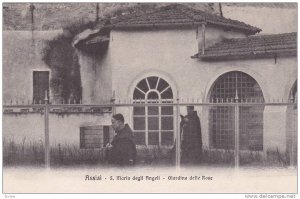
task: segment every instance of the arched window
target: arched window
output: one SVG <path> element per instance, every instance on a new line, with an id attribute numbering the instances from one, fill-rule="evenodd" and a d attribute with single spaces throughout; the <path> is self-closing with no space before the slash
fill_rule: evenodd
<path id="1" fill-rule="evenodd" d="M 133 129 L 136 139 L 138 145 L 157 145 L 159 146 L 166 145 L 164 146 L 173 145 L 174 137 L 174 124 L 173 107 L 166 104 L 173 101 L 173 94 L 172 89 L 168 83 L 164 79 L 155 76 L 151 76 L 144 79 L 139 82 L 136 86 L 133 94 L 133 98 L 135 103 L 133 110 Z M 157 103 L 164 103 L 167 105 L 158 105 L 160 104 L 154 105 Z M 139 104 L 148 104 L 144 105 L 139 106 Z"/>
<path id="2" fill-rule="evenodd" d="M 238 100 L 238 102 L 242 102 L 239 108 L 239 130 L 240 150 L 253 150 L 258 151 L 263 150 L 263 117 L 264 105 L 253 105 L 251 106 L 247 105 L 243 106 L 242 103 L 248 101 L 264 102 L 263 94 L 259 85 L 252 77 L 242 72 L 234 71 L 223 74 L 223 75 L 218 78 L 212 88 L 210 96 L 212 100 L 219 102 L 230 102 Z M 210 145 L 212 148 L 223 149 L 234 149 L 235 139 L 235 110 L 233 106 L 227 106 L 215 106 L 210 108 L 210 117 L 209 121 L 210 133 Z"/>

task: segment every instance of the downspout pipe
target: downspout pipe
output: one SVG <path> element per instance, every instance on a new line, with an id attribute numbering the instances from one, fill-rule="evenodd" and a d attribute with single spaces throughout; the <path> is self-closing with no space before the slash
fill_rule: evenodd
<path id="1" fill-rule="evenodd" d="M 204 55 L 205 53 L 205 35 L 206 23 L 202 23 L 198 25 L 197 28 L 197 32 L 196 30 L 197 35 L 198 45 L 198 54 L 201 55 L 199 54 Z M 201 32 L 201 37 L 200 35 Z"/>
<path id="2" fill-rule="evenodd" d="M 201 26 L 202 28 L 201 27 L 202 31 L 202 45 L 201 54 L 204 55 L 205 53 L 205 32 L 206 26 L 204 22 Z"/>

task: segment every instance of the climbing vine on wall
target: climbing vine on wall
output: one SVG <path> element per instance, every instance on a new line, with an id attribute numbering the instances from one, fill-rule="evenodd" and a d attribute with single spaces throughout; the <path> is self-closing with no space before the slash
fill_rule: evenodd
<path id="1" fill-rule="evenodd" d="M 96 23 L 92 22 L 85 23 L 83 22 L 78 22 L 64 28 L 64 32 L 52 40 L 48 41 L 44 49 L 44 53 L 43 60 L 50 68 L 52 73 L 50 83 L 51 90 L 53 93 L 54 100 L 60 102 L 64 101 L 74 103 L 79 103 L 82 96 L 82 90 L 80 72 L 80 68 L 78 56 L 75 49 L 72 45 L 72 41 L 77 34 L 88 28 L 92 29 Z"/>

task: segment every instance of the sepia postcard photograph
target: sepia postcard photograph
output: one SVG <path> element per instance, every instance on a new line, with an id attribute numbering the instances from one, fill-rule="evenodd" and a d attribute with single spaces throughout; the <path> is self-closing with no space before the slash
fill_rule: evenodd
<path id="1" fill-rule="evenodd" d="M 22 195 L 47 194 L 153 194 L 205 194 L 209 196 L 217 194 L 221 197 L 231 194 L 245 198 L 298 198 L 298 132 L 297 89 L 298 67 L 297 52 L 298 2 L 155 2 L 50 2 L 2 2 L 2 198 L 17 198 Z"/>

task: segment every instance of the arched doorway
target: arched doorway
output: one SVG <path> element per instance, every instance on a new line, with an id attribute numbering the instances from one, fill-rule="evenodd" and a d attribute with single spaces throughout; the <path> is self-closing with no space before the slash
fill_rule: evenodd
<path id="1" fill-rule="evenodd" d="M 239 71 L 231 71 L 233 72 L 228 72 L 220 76 L 215 82 L 210 93 L 210 98 L 216 102 L 229 102 L 236 101 L 241 103 L 241 106 L 239 106 L 239 130 L 240 150 L 252 150 L 259 151 L 263 150 L 263 115 L 264 107 L 263 105 L 243 106 L 242 103 L 248 101 L 264 102 L 262 90 L 254 78 L 247 74 Z M 235 141 L 235 110 L 233 106 L 227 106 L 214 106 L 209 109 L 209 115 L 210 148 L 218 149 L 234 149 Z"/>
<path id="2" fill-rule="evenodd" d="M 168 82 L 161 78 L 157 76 L 149 76 L 139 81 L 134 90 L 133 95 L 133 99 L 135 103 L 133 110 L 133 129 L 136 139 L 138 145 L 142 145 L 167 146 L 173 145 L 174 139 L 174 121 L 173 106 L 167 104 L 173 102 L 173 92 L 171 87 Z M 154 105 L 157 103 L 163 103 L 167 105 Z M 148 104 L 144 105 L 138 106 L 138 104 Z"/>

